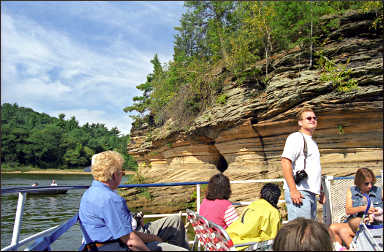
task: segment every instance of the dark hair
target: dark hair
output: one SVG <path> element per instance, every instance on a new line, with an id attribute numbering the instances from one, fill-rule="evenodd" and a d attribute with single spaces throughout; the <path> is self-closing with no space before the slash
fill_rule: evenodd
<path id="1" fill-rule="evenodd" d="M 210 200 L 221 199 L 229 199 L 229 198 L 231 194 L 230 182 L 228 178 L 229 177 L 227 177 L 221 173 L 220 173 L 211 177 L 208 183 L 208 190 L 206 195 L 206 199 Z"/>
<path id="2" fill-rule="evenodd" d="M 273 206 L 276 208 L 277 208 L 277 204 L 280 196 L 281 195 L 281 191 L 278 185 L 272 183 L 268 183 L 264 185 L 261 190 L 261 194 L 260 197 L 268 202 Z"/>
<path id="3" fill-rule="evenodd" d="M 372 180 L 372 184 L 373 186 L 376 182 L 376 178 L 372 170 L 371 170 L 367 168 L 362 168 L 358 169 L 355 175 L 354 184 L 359 187 L 364 183 L 367 178 L 371 178 Z"/>
<path id="4" fill-rule="evenodd" d="M 331 236 L 327 228 L 324 224 L 311 219 L 307 219 L 299 217 L 283 225 L 276 236 L 272 248 L 275 251 L 333 251 L 333 246 Z"/>

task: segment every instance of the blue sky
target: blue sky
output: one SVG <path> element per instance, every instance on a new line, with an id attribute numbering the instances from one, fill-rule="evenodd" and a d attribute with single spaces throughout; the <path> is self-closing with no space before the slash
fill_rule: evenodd
<path id="1" fill-rule="evenodd" d="M 110 129 L 115 126 L 124 134 L 128 134 L 133 120 L 123 110 L 124 106 L 132 105 L 132 97 L 142 94 L 135 87 L 146 81 L 146 77 L 153 69 L 150 61 L 157 52 L 161 62 L 165 63 L 172 59 L 175 29 L 185 9 L 182 1 L 148 1 L 136 2 L 130 1 L 114 2 L 103 1 L 39 2 L 8 2 L 1 1 L 1 103 L 16 103 L 20 106 L 31 108 L 35 111 L 57 117 L 61 113 L 66 114 L 66 119 L 75 116 L 81 126 L 86 123 L 103 123 Z"/>

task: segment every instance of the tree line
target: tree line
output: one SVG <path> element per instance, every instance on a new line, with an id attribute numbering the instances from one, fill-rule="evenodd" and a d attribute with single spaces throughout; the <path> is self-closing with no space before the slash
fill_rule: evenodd
<path id="1" fill-rule="evenodd" d="M 36 112 L 30 108 L 21 107 L 16 104 L 5 103 L 1 105 L 1 162 L 13 167 L 22 166 L 29 166 L 38 167 L 43 169 L 50 168 L 58 168 L 62 169 L 73 168 L 83 168 L 90 165 L 93 154 L 108 150 L 114 150 L 120 153 L 124 156 L 126 169 L 135 169 L 137 165 L 133 158 L 126 153 L 126 147 L 130 138 L 129 135 L 120 136 L 120 132 L 116 127 L 109 130 L 102 124 L 87 123 L 81 126 L 73 115 L 70 119 L 65 119 L 65 114 L 60 114 L 58 118 L 49 116 L 48 114 Z"/>
<path id="2" fill-rule="evenodd" d="M 226 98 L 222 93 L 224 83 L 229 82 L 237 85 L 257 79 L 262 86 L 268 85 L 271 55 L 297 47 L 309 61 L 308 68 L 314 67 L 313 55 L 320 42 L 319 35 L 339 26 L 337 15 L 353 10 L 361 12 L 375 12 L 376 17 L 371 29 L 382 30 L 383 12 L 383 1 L 185 1 L 186 12 L 181 17 L 179 26 L 175 28 L 177 32 L 175 38 L 173 59 L 169 62 L 161 64 L 156 53 L 151 61 L 153 65 L 153 72 L 147 75 L 146 83 L 138 84 L 137 88 L 143 94 L 133 98 L 133 105 L 125 107 L 123 111 L 132 113 L 133 123 L 133 129 L 148 125 L 155 127 L 161 126 L 170 118 L 175 119 L 180 127 L 187 127 L 192 118 L 214 103 L 225 103 Z M 334 19 L 325 24 L 320 23 L 323 15 L 335 15 Z M 263 69 L 258 68 L 255 63 L 261 60 L 265 62 Z"/>

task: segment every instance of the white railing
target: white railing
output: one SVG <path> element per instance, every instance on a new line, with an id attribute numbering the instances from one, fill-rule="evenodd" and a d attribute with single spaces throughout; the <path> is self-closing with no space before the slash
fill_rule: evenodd
<path id="1" fill-rule="evenodd" d="M 1 251 L 17 250 L 20 247 L 31 241 L 44 236 L 50 233 L 59 227 L 59 225 L 55 226 L 26 238 L 19 242 L 20 231 L 22 223 L 22 220 L 26 198 L 28 191 L 33 191 L 46 190 L 48 187 L 23 187 L 18 191 L 17 188 L 7 189 L 1 189 L 1 194 L 5 193 L 18 192 L 18 201 L 15 217 L 15 221 L 13 231 L 12 240 L 10 245 L 1 249 Z M 200 208 L 201 196 L 201 184 L 208 184 L 208 182 L 185 182 L 181 183 L 173 183 L 151 184 L 146 184 L 124 185 L 119 186 L 119 188 L 146 187 L 180 186 L 185 186 L 196 185 L 196 208 L 198 213 Z M 251 183 L 259 183 L 278 182 L 282 182 L 284 179 L 261 179 L 259 180 L 251 180 L 231 181 L 230 184 Z M 187 213 L 182 213 L 162 214 L 150 214 L 144 215 L 144 218 L 160 218 L 177 214 L 187 218 Z M 84 189 L 89 187 L 87 186 L 58 186 L 57 189 L 62 188 L 69 190 L 80 189 Z M 248 205 L 252 202 L 237 202 L 237 204 L 242 205 Z M 278 202 L 285 202 L 285 200 L 281 200 Z"/>

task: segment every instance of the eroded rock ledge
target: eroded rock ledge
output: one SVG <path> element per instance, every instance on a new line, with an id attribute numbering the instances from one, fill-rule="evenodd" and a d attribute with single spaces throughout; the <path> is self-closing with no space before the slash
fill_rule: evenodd
<path id="1" fill-rule="evenodd" d="M 255 81 L 240 86 L 233 83 L 227 83 L 223 89 L 228 98 L 225 105 L 217 104 L 200 115 L 187 130 L 182 131 L 177 128 L 177 122 L 169 120 L 162 128 L 152 130 L 150 135 L 145 131 L 131 132 L 132 141 L 128 146 L 128 151 L 139 163 L 139 171 L 149 182 L 205 181 L 218 172 L 216 165 L 223 157 L 228 164 L 228 169 L 224 172 L 232 180 L 271 178 L 281 177 L 280 158 L 286 137 L 297 129 L 296 114 L 301 107 L 308 106 L 313 108 L 319 118 L 318 128 L 314 136 L 320 149 L 323 174 L 336 176 L 353 174 L 358 167 L 369 167 L 379 175 L 383 166 L 383 79 L 382 30 L 376 31 L 370 28 L 375 17 L 374 13 L 366 14 L 350 13 L 341 18 L 341 27 L 321 37 L 322 44 L 314 49 L 338 64 L 345 64 L 349 58 L 348 68 L 352 70 L 351 77 L 358 82 L 358 89 L 347 92 L 338 92 L 331 82 L 321 81 L 321 69 L 317 68 L 308 69 L 308 56 L 297 49 L 273 57 L 268 75 L 271 79 L 264 87 Z M 169 189 L 150 190 L 154 196 L 173 195 L 158 203 L 171 205 L 177 201 L 188 201 L 188 197 L 182 196 L 184 190 Z M 234 188 L 232 200 L 251 200 L 257 196 L 258 190 L 254 187 L 247 185 Z M 259 67 L 265 70 L 265 66 L 261 61 Z M 158 208 L 154 208 L 154 212 L 162 212 Z"/>

